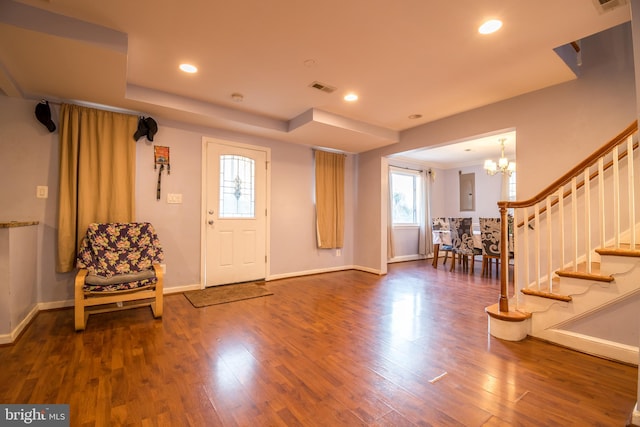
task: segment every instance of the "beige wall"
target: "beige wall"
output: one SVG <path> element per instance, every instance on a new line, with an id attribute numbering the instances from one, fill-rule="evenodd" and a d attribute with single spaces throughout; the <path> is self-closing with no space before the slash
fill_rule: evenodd
<path id="1" fill-rule="evenodd" d="M 153 222 L 166 252 L 167 271 L 165 288 L 169 291 L 200 284 L 200 241 L 202 169 L 202 137 L 207 136 L 271 148 L 271 242 L 269 253 L 271 275 L 278 277 L 310 273 L 350 267 L 353 263 L 353 227 L 355 207 L 355 157 L 347 156 L 345 178 L 346 230 L 344 247 L 340 257 L 332 250 L 318 250 L 315 245 L 315 216 L 313 200 L 313 153 L 310 147 L 283 143 L 204 128 L 190 127 L 155 116 L 160 128 L 152 144 L 143 139 L 137 142 L 136 189 L 136 219 Z M 34 117 L 35 101 L 12 98 L 0 95 L 0 151 L 3 164 L 0 170 L 0 199 L 0 221 L 21 220 L 40 220 L 38 232 L 39 245 L 38 262 L 39 301 L 55 305 L 73 298 L 73 274 L 57 274 L 54 266 L 57 216 L 58 132 L 50 133 Z M 163 173 L 161 201 L 156 200 L 156 186 L 158 171 L 153 169 L 153 144 L 170 147 L 171 153 L 171 175 Z M 36 199 L 36 185 L 49 186 L 49 199 Z M 182 193 L 183 204 L 167 204 L 167 193 Z M 57 123 L 58 106 L 52 106 L 53 119 Z"/>

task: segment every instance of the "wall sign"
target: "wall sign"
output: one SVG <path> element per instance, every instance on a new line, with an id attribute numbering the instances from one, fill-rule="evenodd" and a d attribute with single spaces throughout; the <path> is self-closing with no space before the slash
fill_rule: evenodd
<path id="1" fill-rule="evenodd" d="M 170 156 L 169 147 L 161 146 L 154 146 L 154 170 L 160 165 L 158 176 L 156 195 L 156 199 L 160 201 L 161 195 L 161 179 L 162 173 L 166 165 L 167 169 L 167 173 L 170 174 Z"/>

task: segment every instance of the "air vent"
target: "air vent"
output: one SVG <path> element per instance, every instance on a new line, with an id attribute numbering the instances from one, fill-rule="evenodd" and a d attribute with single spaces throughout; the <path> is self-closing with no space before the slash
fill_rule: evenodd
<path id="1" fill-rule="evenodd" d="M 321 91 L 327 93 L 333 93 L 336 89 L 337 88 L 315 81 L 308 86 L 310 87 Z"/>
<path id="2" fill-rule="evenodd" d="M 600 14 L 608 12 L 620 6 L 627 4 L 627 0 L 593 0 L 594 5 Z"/>

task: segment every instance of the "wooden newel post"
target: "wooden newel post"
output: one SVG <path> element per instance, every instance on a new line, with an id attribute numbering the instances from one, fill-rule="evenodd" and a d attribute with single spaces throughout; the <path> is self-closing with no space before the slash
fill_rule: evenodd
<path id="1" fill-rule="evenodd" d="M 508 223 L 506 202 L 498 202 L 500 213 L 501 234 L 500 247 L 500 273 L 501 271 L 500 284 L 499 311 L 502 312 L 508 312 L 509 310 L 507 285 L 508 281 L 509 252 L 508 245 L 509 238 L 508 229 Z"/>

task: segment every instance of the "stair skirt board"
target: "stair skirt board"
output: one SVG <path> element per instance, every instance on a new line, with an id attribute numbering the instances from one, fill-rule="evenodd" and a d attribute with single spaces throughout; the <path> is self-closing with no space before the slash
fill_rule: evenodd
<path id="1" fill-rule="evenodd" d="M 549 329 L 560 329 L 571 322 L 574 322 L 597 314 L 637 297 L 640 292 L 640 288 L 629 290 L 627 288 L 625 293 L 610 292 L 612 288 L 600 288 L 596 286 L 592 288 L 592 292 L 576 296 L 571 302 L 565 302 L 546 299 L 546 298 L 527 296 L 529 302 L 525 305 L 521 305 L 521 310 L 533 313 L 532 331 L 534 335 L 539 331 L 543 331 Z"/>
<path id="2" fill-rule="evenodd" d="M 634 366 L 638 366 L 639 354 L 639 348 L 577 333 L 569 331 L 557 329 L 549 329 L 531 334 L 533 337 L 588 354 L 599 357 L 627 364 Z"/>
<path id="3" fill-rule="evenodd" d="M 608 337 L 598 338 L 584 331 L 576 332 L 566 329 L 570 325 L 582 319 L 592 318 L 606 310 L 617 309 L 613 306 L 624 304 L 635 306 L 640 292 L 640 260 L 624 257 L 605 255 L 601 265 L 611 270 L 615 278 L 614 282 L 602 282 L 569 277 L 561 277 L 561 293 L 572 296 L 572 301 L 565 302 L 522 293 L 516 298 L 518 304 L 510 306 L 532 313 L 530 336 L 585 353 L 638 367 L 640 357 L 638 347 L 615 341 L 611 341 Z"/>
<path id="4" fill-rule="evenodd" d="M 607 302 L 605 306 L 630 296 L 639 290 L 620 289 L 618 283 L 594 281 L 588 282 L 582 279 L 568 278 L 564 276 L 562 290 L 557 294 L 566 297 L 570 297 L 568 301 L 564 298 L 549 298 L 539 294 L 533 289 L 527 292 L 523 290 L 518 301 L 518 306 L 524 311 L 528 311 L 532 313 L 548 311 L 556 305 L 566 308 L 570 307 L 577 300 L 579 305 L 582 298 L 591 294 L 597 293 L 599 296 L 593 308 L 586 311 L 588 312 L 600 306 L 600 302 L 605 296 Z"/>

